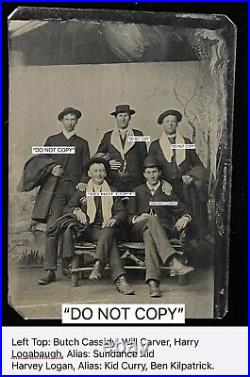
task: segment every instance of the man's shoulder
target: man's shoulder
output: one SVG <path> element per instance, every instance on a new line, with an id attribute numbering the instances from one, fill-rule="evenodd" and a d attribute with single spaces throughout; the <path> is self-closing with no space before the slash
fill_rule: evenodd
<path id="1" fill-rule="evenodd" d="M 185 142 L 185 144 L 193 144 L 193 143 L 189 138 L 183 137 L 183 138 Z"/>
<path id="2" fill-rule="evenodd" d="M 57 139 L 62 137 L 62 132 L 48 136 L 47 140 L 48 139 L 51 140 L 53 139 Z"/>
<path id="3" fill-rule="evenodd" d="M 146 189 L 146 183 L 142 183 L 144 184 L 138 185 L 137 188 L 136 186 L 134 190 L 136 194 L 139 193 L 144 192 Z"/>
<path id="4" fill-rule="evenodd" d="M 111 135 L 113 131 L 114 130 L 110 130 L 106 132 L 105 132 L 103 137 L 105 138 L 109 138 Z"/>
<path id="5" fill-rule="evenodd" d="M 151 142 L 151 143 L 150 147 L 155 146 L 157 146 L 159 143 L 159 138 L 156 139 Z"/>
<path id="6" fill-rule="evenodd" d="M 143 132 L 137 129 L 133 129 L 135 128 L 132 129 L 135 135 L 138 136 L 143 136 Z"/>
<path id="7" fill-rule="evenodd" d="M 76 135 L 74 135 L 76 140 L 77 140 L 81 143 L 85 145 L 88 144 L 87 140 L 86 140 L 83 138 L 75 134 Z"/>

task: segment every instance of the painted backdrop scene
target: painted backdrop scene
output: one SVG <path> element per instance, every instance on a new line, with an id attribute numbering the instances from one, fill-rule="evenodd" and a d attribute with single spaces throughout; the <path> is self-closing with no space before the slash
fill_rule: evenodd
<path id="1" fill-rule="evenodd" d="M 16 12 L 9 22 L 9 219 L 9 302 L 22 317 L 29 319 L 60 318 L 61 303 L 186 303 L 186 318 L 212 318 L 216 316 L 214 302 L 214 291 L 216 260 L 215 235 L 216 217 L 221 209 L 215 197 L 219 178 L 220 148 L 227 146 L 227 116 L 228 84 L 227 80 L 228 62 L 228 47 L 222 29 L 192 28 L 178 24 L 178 16 L 175 23 L 154 25 L 145 23 L 88 19 L 84 20 L 50 21 L 45 18 L 24 20 Z M 63 126 L 57 115 L 64 109 L 70 106 L 82 112 L 75 129 L 77 135 L 87 141 L 91 157 L 96 153 L 105 133 L 117 129 L 117 117 L 111 114 L 117 106 L 126 104 L 135 111 L 129 122 L 129 128 L 140 131 L 151 139 L 145 143 L 148 155 L 152 149 L 155 158 L 160 148 L 159 139 L 164 132 L 164 124 L 159 124 L 159 115 L 172 108 L 183 115 L 177 129 L 181 138 L 195 144 L 195 151 L 206 173 L 205 226 L 199 233 L 195 227 L 186 233 L 184 259 L 195 269 L 189 273 L 183 284 L 176 278 L 162 271 L 161 284 L 162 296 L 155 300 L 149 294 L 144 270 L 127 269 L 127 278 L 135 291 L 136 295 L 122 295 L 114 288 L 109 271 L 105 271 L 103 279 L 97 282 L 88 281 L 88 273 L 84 272 L 77 288 L 71 285 L 70 265 L 63 269 L 59 250 L 57 281 L 45 286 L 36 283 L 42 277 L 45 260 L 46 224 L 31 219 L 34 205 L 40 186 L 26 192 L 17 189 L 25 164 L 32 156 L 32 146 L 43 146 L 48 137 L 62 132 Z M 155 140 L 157 151 L 150 146 Z M 195 224 L 193 212 L 191 222 Z"/>

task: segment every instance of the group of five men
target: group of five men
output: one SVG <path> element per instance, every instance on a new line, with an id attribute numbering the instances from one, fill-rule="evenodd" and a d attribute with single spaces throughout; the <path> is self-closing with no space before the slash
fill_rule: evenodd
<path id="1" fill-rule="evenodd" d="M 56 280 L 55 272 L 57 267 L 58 236 L 48 231 L 63 214 L 72 214 L 78 222 L 86 226 L 79 240 L 97 243 L 94 266 L 89 278 L 91 280 L 101 279 L 104 268 L 109 260 L 112 279 L 118 291 L 124 294 L 134 294 L 133 290 L 128 283 L 121 261 L 117 244 L 120 229 L 125 225 L 129 225 L 131 241 L 144 241 L 145 249 L 146 283 L 150 286 L 150 297 L 160 297 L 160 264 L 171 265 L 170 275 L 183 275 L 194 269 L 184 264 L 176 257 L 175 252 L 169 241 L 171 235 L 184 229 L 191 221 L 195 223 L 197 203 L 207 201 L 202 194 L 207 183 L 203 173 L 204 168 L 194 149 L 172 149 L 171 144 L 191 144 L 190 140 L 182 137 L 178 132 L 177 127 L 182 117 L 181 113 L 175 110 L 164 111 L 158 118 L 158 124 L 162 126 L 162 136 L 157 140 L 152 142 L 148 153 L 142 131 L 131 128 L 129 124 L 131 117 L 136 112 L 127 105 L 117 105 L 115 111 L 110 114 L 116 118 L 116 129 L 105 134 L 93 158 L 90 158 L 88 142 L 75 134 L 75 128 L 81 115 L 80 111 L 70 107 L 65 109 L 57 116 L 62 125 L 62 132 L 47 139 L 44 146 L 75 146 L 75 154 L 53 154 L 48 157 L 54 163 L 49 165 L 48 174 L 41 184 L 41 193 L 49 175 L 56 179 L 46 219 L 47 224 L 45 258 L 47 276 L 39 280 L 39 284 L 46 285 Z M 63 235 L 63 244 L 66 248 L 65 255 L 73 256 L 75 239 L 71 227 Z M 36 213 L 43 209 L 44 203 L 43 198 L 37 194 Z M 136 193 L 128 198 L 112 195 L 115 191 Z"/>

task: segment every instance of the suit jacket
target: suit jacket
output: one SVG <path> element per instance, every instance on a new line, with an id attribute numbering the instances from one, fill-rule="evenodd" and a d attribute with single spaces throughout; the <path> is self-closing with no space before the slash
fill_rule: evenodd
<path id="1" fill-rule="evenodd" d="M 75 154 L 54 154 L 50 157 L 65 169 L 63 174 L 65 178 L 71 180 L 74 185 L 80 182 L 82 176 L 84 172 L 84 167 L 85 163 L 89 160 L 90 156 L 88 142 L 84 139 L 74 134 L 69 140 L 65 137 L 63 133 L 61 133 L 48 137 L 45 143 L 45 146 L 75 146 Z"/>
<path id="2" fill-rule="evenodd" d="M 148 154 L 154 156 L 159 162 L 162 166 L 162 178 L 170 182 L 176 179 L 180 179 L 184 175 L 188 173 L 193 167 L 197 166 L 201 166 L 205 170 L 201 161 L 199 157 L 194 149 L 186 149 L 186 159 L 178 166 L 173 162 L 169 162 L 166 160 L 159 143 L 159 138 L 151 143 Z M 188 139 L 184 137 L 185 144 L 192 144 L 192 142 Z"/>
<path id="3" fill-rule="evenodd" d="M 127 164 L 126 168 L 126 172 L 132 179 L 134 187 L 139 184 L 143 182 L 142 169 L 143 163 L 147 153 L 146 142 L 136 142 L 125 154 L 125 159 Z M 123 164 L 122 156 L 118 149 L 113 145 L 111 143 L 111 136 L 113 131 L 108 131 L 104 136 L 98 148 L 97 153 L 103 153 L 108 155 L 110 159 L 115 159 Z M 137 136 L 143 136 L 143 134 L 140 130 L 133 129 L 134 135 Z M 117 174 L 114 174 L 114 182 L 116 182 Z M 113 183 L 117 188 L 117 185 Z"/>
<path id="4" fill-rule="evenodd" d="M 138 216 L 144 213 L 150 213 L 150 209 L 153 209 L 154 213 L 160 218 L 162 225 L 165 229 L 172 231 L 177 220 L 184 215 L 190 215 L 184 205 L 180 201 L 178 197 L 172 191 L 171 195 L 167 195 L 162 192 L 162 186 L 160 186 L 155 192 L 153 196 L 146 183 L 135 188 L 136 196 L 130 198 L 128 204 L 129 221 L 132 225 L 132 220 L 134 216 Z M 169 206 L 150 206 L 149 202 L 154 202 L 177 202 L 177 205 Z"/>
<path id="5" fill-rule="evenodd" d="M 74 209 L 78 207 L 87 215 L 87 203 L 85 199 L 86 199 L 86 190 L 82 191 L 77 190 L 74 194 L 69 202 L 65 208 L 64 213 L 71 213 L 75 210 Z M 126 218 L 127 217 L 127 213 L 125 208 L 123 202 L 120 197 L 113 197 L 113 205 L 111 210 L 112 216 L 112 218 L 116 219 L 116 224 L 117 226 L 121 224 Z M 112 187 L 110 187 L 111 191 L 116 191 L 116 189 Z"/>
<path id="6" fill-rule="evenodd" d="M 46 179 L 51 172 L 51 170 L 55 167 L 56 163 L 55 161 L 51 159 L 46 156 L 37 155 L 32 157 L 25 163 L 21 179 L 16 189 L 21 192 L 25 192 L 30 191 L 44 183 Z"/>
<path id="7" fill-rule="evenodd" d="M 36 198 L 31 217 L 33 221 L 46 222 L 47 217 L 50 209 L 51 203 L 55 189 L 57 184 L 58 178 L 52 175 L 51 176 L 51 171 L 56 164 L 55 161 L 45 156 L 38 155 L 30 158 L 25 164 L 21 179 L 17 187 L 18 191 L 22 192 L 26 191 L 30 191 L 37 187 L 41 186 Z"/>

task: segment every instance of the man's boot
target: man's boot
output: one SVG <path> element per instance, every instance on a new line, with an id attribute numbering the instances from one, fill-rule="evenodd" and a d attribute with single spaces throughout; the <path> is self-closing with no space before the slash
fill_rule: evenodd
<path id="1" fill-rule="evenodd" d="M 39 280 L 38 283 L 38 284 L 43 285 L 47 285 L 51 283 L 56 281 L 56 277 L 55 272 L 54 270 L 49 270 L 47 275 L 46 277 Z"/>
<path id="2" fill-rule="evenodd" d="M 135 294 L 134 290 L 132 289 L 126 279 L 126 276 L 124 275 L 122 275 L 118 277 L 115 282 L 116 289 L 121 293 L 125 295 L 131 295 Z"/>
<path id="3" fill-rule="evenodd" d="M 95 264 L 94 265 L 91 273 L 89 277 L 89 280 L 100 280 L 102 278 L 102 274 L 103 268 L 102 264 L 100 260 L 96 260 Z"/>
<path id="4" fill-rule="evenodd" d="M 156 280 L 150 280 L 146 283 L 149 285 L 150 291 L 150 295 L 152 298 L 156 298 L 161 297 L 160 285 L 158 281 Z"/>

